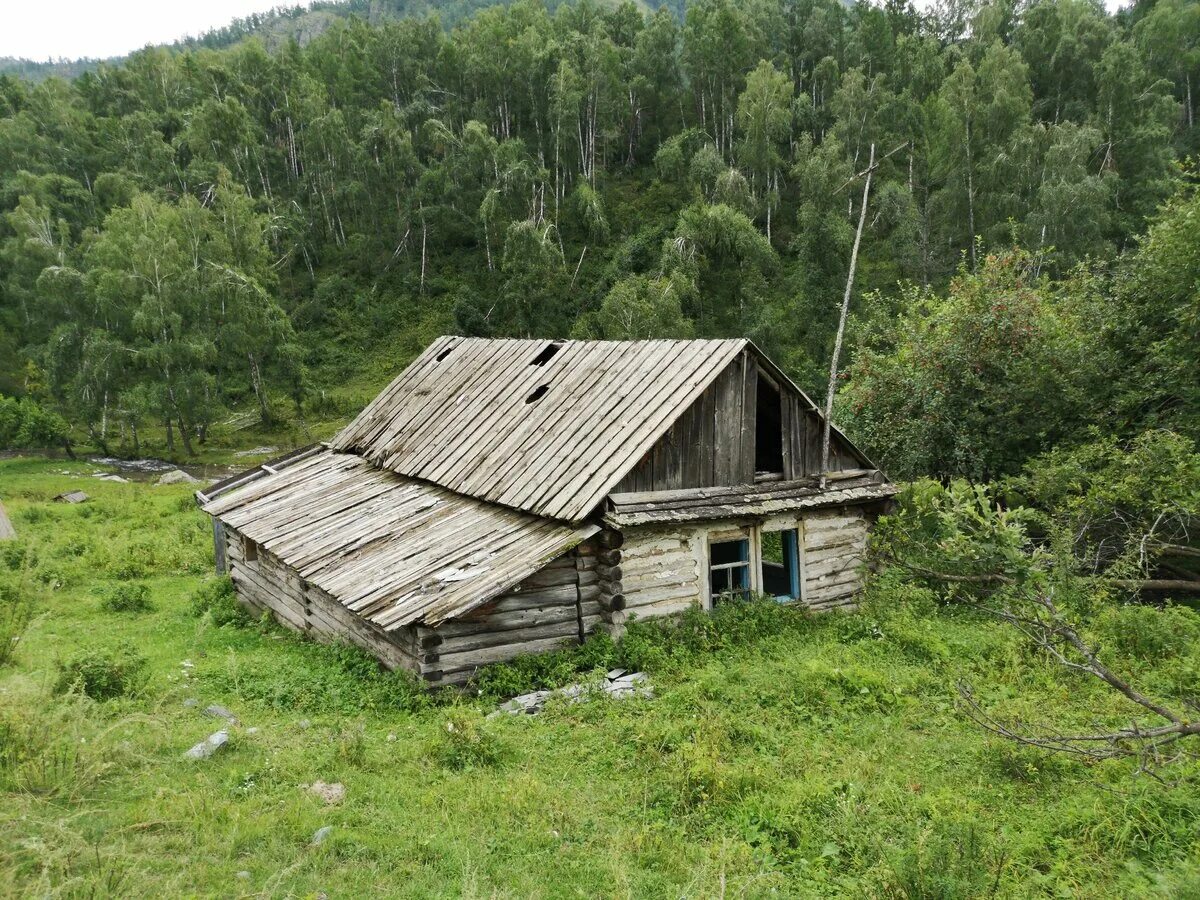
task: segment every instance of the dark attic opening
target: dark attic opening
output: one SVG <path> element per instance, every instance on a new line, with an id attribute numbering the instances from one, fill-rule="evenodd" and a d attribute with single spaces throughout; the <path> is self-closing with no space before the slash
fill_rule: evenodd
<path id="1" fill-rule="evenodd" d="M 561 344 L 555 342 L 549 344 L 539 352 L 539 353 L 533 360 L 531 364 L 539 367 L 547 364 L 557 353 L 561 349 Z"/>
<path id="2" fill-rule="evenodd" d="M 780 474 L 783 470 L 781 395 L 776 386 L 761 376 L 758 378 L 755 420 L 755 474 Z"/>

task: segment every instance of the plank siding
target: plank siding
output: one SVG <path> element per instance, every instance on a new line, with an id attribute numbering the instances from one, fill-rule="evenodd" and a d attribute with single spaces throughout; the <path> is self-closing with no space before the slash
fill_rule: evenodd
<path id="1" fill-rule="evenodd" d="M 693 402 L 610 493 L 623 493 L 754 484 L 755 429 L 759 359 L 747 351 L 730 363 L 718 378 Z M 780 383 L 784 480 L 798 480 L 820 473 L 821 420 L 809 399 L 786 383 Z M 829 472 L 859 469 L 865 464 L 836 430 L 831 437 Z"/>

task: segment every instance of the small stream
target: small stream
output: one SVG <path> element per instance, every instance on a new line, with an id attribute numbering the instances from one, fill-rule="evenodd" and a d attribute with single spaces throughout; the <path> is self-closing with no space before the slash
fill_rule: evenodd
<path id="1" fill-rule="evenodd" d="M 178 464 L 156 458 L 124 459 L 107 456 L 87 456 L 86 461 L 95 465 L 117 470 L 120 475 L 132 481 L 146 482 L 155 481 L 164 473 L 179 469 L 205 483 L 209 483 L 219 480 L 248 466 L 241 467 L 225 465 L 190 463 Z"/>

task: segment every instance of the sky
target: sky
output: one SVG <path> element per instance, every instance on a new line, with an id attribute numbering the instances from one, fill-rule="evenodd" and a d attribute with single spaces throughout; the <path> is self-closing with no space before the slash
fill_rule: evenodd
<path id="1" fill-rule="evenodd" d="M 285 0 L 0 0 L 0 56 L 24 57 L 38 61 L 86 57 L 101 58 L 123 55 L 151 43 L 166 43 L 224 25 L 234 18 L 268 10 Z M 1128 0 L 1104 0 L 1111 11 L 1124 4 Z M 918 7 L 928 6 L 933 0 L 915 0 Z M 285 5 L 298 5 L 298 0 L 290 0 Z"/>
<path id="2" fill-rule="evenodd" d="M 148 44 L 167 43 L 185 36 L 194 36 L 212 28 L 225 25 L 232 19 L 267 10 L 279 5 L 302 5 L 294 0 L 285 4 L 283 0 L 0 0 L 0 56 L 24 57 L 38 61 L 61 58 L 73 59 L 83 57 L 102 58 L 123 55 Z"/>

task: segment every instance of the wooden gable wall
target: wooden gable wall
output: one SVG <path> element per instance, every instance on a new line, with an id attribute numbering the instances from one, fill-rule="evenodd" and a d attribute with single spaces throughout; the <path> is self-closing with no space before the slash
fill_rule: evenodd
<path id="1" fill-rule="evenodd" d="M 756 408 L 760 365 L 754 353 L 742 352 L 679 418 L 613 491 L 613 493 L 751 484 L 755 477 Z M 783 479 L 795 480 L 820 473 L 821 429 L 819 418 L 801 394 L 780 383 Z M 834 433 L 831 438 L 830 471 L 863 468 L 860 457 Z"/>

